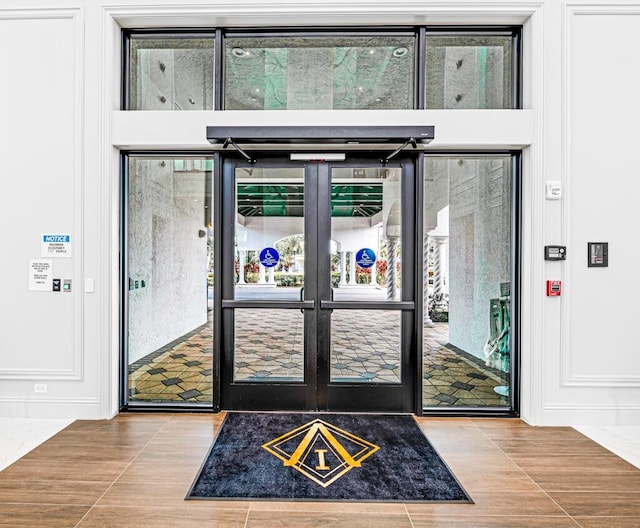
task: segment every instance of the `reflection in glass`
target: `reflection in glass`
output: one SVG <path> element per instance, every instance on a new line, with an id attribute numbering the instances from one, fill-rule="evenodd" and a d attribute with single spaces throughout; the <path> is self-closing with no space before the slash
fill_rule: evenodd
<path id="1" fill-rule="evenodd" d="M 425 318 L 423 326 L 424 373 L 423 388 L 423 403 L 426 407 L 445 406 L 478 407 L 507 407 L 509 403 L 511 365 L 510 324 L 511 290 L 511 195 L 512 161 L 510 156 L 490 157 L 426 157 L 425 162 L 424 193 L 424 238 L 423 243 Z"/>
<path id="2" fill-rule="evenodd" d="M 264 382 L 285 381 L 304 381 L 304 333 L 303 329 L 304 315 L 298 310 L 272 309 L 234 309 L 235 348 L 234 353 L 234 381 Z"/>
<path id="3" fill-rule="evenodd" d="M 130 157 L 128 173 L 127 245 L 128 263 L 128 402 L 184 403 L 212 402 L 213 335 L 211 316 L 213 305 L 213 232 L 211 202 L 211 159 L 199 158 L 190 159 Z"/>
<path id="4" fill-rule="evenodd" d="M 167 110 L 172 111 L 209 110 L 213 109 L 213 86 L 214 38 L 153 38 L 135 35 L 130 38 L 129 110 Z"/>
<path id="5" fill-rule="evenodd" d="M 358 383 L 401 383 L 401 311 L 365 310 L 334 310 L 331 317 L 331 382 Z"/>
<path id="6" fill-rule="evenodd" d="M 235 299 L 263 299 L 298 300 L 304 279 L 304 168 L 270 168 L 248 167 L 236 169 L 236 239 L 235 264 L 236 274 Z"/>
<path id="7" fill-rule="evenodd" d="M 358 37 L 265 37 L 258 38 L 227 38 L 225 50 L 225 110 L 325 109 L 410 109 L 414 107 L 414 36 Z"/>
<path id="8" fill-rule="evenodd" d="M 475 34 L 459 35 L 428 35 L 426 51 L 426 109 L 510 109 L 515 102 L 512 100 L 513 84 L 513 73 L 512 58 L 513 39 L 511 35 L 495 36 L 487 36 Z"/>
<path id="9" fill-rule="evenodd" d="M 333 168 L 331 174 L 331 277 L 335 300 L 380 301 L 388 300 L 395 301 L 400 300 L 401 276 L 401 174 L 402 168 L 367 167 L 363 168 Z"/>

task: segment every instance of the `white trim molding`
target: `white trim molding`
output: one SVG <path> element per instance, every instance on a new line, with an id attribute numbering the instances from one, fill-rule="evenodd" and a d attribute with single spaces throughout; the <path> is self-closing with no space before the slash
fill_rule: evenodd
<path id="1" fill-rule="evenodd" d="M 100 411 L 100 402 L 98 398 L 35 398 L 31 399 L 27 398 L 9 397 L 4 398 L 0 398 L 0 415 L 4 418 L 15 418 L 70 419 L 98 419 L 102 418 Z"/>
<path id="2" fill-rule="evenodd" d="M 246 26 L 283 27 L 293 25 L 310 26 L 309 21 L 313 19 L 313 25 L 333 25 L 337 26 L 358 25 L 378 25 L 382 22 L 386 25 L 451 24 L 522 24 L 541 7 L 542 2 L 506 2 L 444 1 L 427 3 L 421 0 L 405 0 L 400 2 L 353 0 L 342 2 L 335 1 L 322 3 L 311 0 L 282 0 L 278 2 L 243 1 L 221 0 L 214 4 L 162 5 L 136 5 L 106 7 L 107 11 L 121 27 L 197 27 L 223 25 L 227 27 Z"/>
<path id="3" fill-rule="evenodd" d="M 550 403 L 544 406 L 545 426 L 587 426 L 591 425 L 598 426 L 640 426 L 640 405 L 623 404 L 571 403 L 562 404 L 558 403 Z"/>

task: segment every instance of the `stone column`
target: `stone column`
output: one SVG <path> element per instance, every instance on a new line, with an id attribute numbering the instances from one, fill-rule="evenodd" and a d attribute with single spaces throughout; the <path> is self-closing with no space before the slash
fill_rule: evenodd
<path id="1" fill-rule="evenodd" d="M 347 284 L 346 278 L 347 274 L 346 272 L 347 268 L 346 260 L 347 256 L 347 252 L 343 251 L 341 251 L 340 256 L 340 277 L 339 286 L 343 286 Z"/>
<path id="2" fill-rule="evenodd" d="M 259 277 L 258 284 L 266 284 L 265 273 L 265 267 L 261 264 L 259 264 Z"/>
<path id="3" fill-rule="evenodd" d="M 397 256 L 396 258 L 398 238 L 396 237 L 386 237 L 387 257 L 387 272 L 386 276 L 387 294 L 387 300 L 391 301 L 396 300 L 397 264 Z"/>
<path id="4" fill-rule="evenodd" d="M 435 244 L 434 249 L 434 264 L 433 287 L 433 291 L 434 299 L 438 295 L 444 293 L 444 284 L 446 264 L 443 257 L 444 250 L 444 246 L 447 237 L 441 236 L 434 236 L 433 239 Z"/>
<path id="5" fill-rule="evenodd" d="M 268 284 L 275 284 L 275 267 L 270 267 L 268 273 Z"/>
<path id="6" fill-rule="evenodd" d="M 423 323 L 425 327 L 433 327 L 434 324 L 430 317 L 429 308 L 429 302 L 430 298 L 429 291 L 429 253 L 430 237 L 426 234 L 423 239 Z"/>
<path id="7" fill-rule="evenodd" d="M 350 272 L 349 281 L 349 285 L 356 285 L 356 272 L 355 251 L 352 251 L 348 253 L 350 253 L 350 257 L 349 268 Z"/>
<path id="8" fill-rule="evenodd" d="M 239 250 L 239 263 L 238 280 L 238 284 L 246 284 L 245 276 L 246 250 Z"/>

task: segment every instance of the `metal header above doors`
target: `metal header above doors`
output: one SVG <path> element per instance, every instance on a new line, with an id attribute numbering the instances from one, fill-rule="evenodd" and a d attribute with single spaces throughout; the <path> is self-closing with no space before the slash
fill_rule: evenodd
<path id="1" fill-rule="evenodd" d="M 286 144 L 329 144 L 333 146 L 340 143 L 346 147 L 356 147 L 361 144 L 367 145 L 374 144 L 401 144 L 407 142 L 411 139 L 420 144 L 429 144 L 434 138 L 434 126 L 280 126 L 264 127 L 242 126 L 207 126 L 207 140 L 214 145 L 223 145 L 230 137 L 235 143 L 252 145 L 275 144 L 281 145 Z"/>
<path id="2" fill-rule="evenodd" d="M 429 144 L 434 138 L 434 126 L 393 126 L 371 127 L 343 126 L 278 126 L 272 127 L 230 126 L 207 126 L 207 138 L 210 143 L 226 150 L 230 145 L 248 161 L 253 164 L 256 160 L 246 152 L 242 146 L 256 148 L 275 147 L 294 151 L 306 149 L 311 146 L 317 148 L 338 146 L 345 150 L 356 150 L 360 148 L 371 148 L 374 144 L 381 148 L 387 148 L 391 143 L 400 145 L 380 162 L 386 163 L 410 144 L 415 150 L 420 145 Z"/>

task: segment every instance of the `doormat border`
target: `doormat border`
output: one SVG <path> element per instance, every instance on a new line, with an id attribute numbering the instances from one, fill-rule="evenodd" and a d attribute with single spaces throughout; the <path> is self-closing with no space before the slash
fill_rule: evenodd
<path id="1" fill-rule="evenodd" d="M 184 500 L 205 501 L 293 502 L 329 502 L 352 503 L 400 503 L 423 504 L 475 504 L 475 502 L 437 450 L 429 440 L 424 432 L 416 421 L 414 414 L 402 413 L 354 413 L 332 412 L 319 412 L 307 411 L 301 412 L 271 411 L 226 411 L 226 414 L 214 437 L 205 457 L 197 472 Z M 315 417 L 319 418 L 332 416 L 357 415 L 372 417 L 379 416 L 405 416 L 413 419 L 413 423 L 436 456 L 460 490 L 467 499 L 370 499 L 332 498 L 310 497 L 276 497 L 226 496 L 191 496 L 212 453 L 227 421 L 230 416 L 243 414 L 285 415 Z"/>

